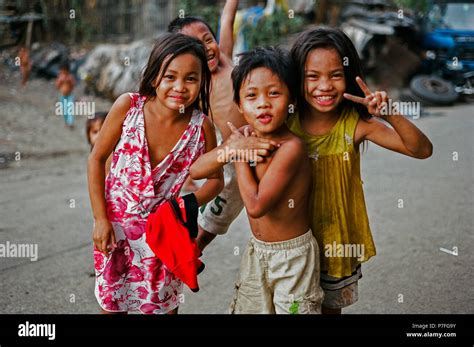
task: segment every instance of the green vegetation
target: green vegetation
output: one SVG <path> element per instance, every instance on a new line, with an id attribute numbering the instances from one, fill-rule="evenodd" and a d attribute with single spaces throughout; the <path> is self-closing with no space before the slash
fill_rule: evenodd
<path id="1" fill-rule="evenodd" d="M 275 45 L 281 42 L 284 37 L 302 30 L 304 23 L 303 18 L 297 15 L 292 16 L 283 9 L 277 8 L 274 13 L 270 16 L 261 17 L 255 26 L 250 23 L 243 23 L 240 29 L 243 33 L 248 50 L 258 46 L 264 46 Z M 178 8 L 184 10 L 185 15 L 199 16 L 208 22 L 213 30 L 217 33 L 218 24 L 222 9 L 219 5 L 203 5 L 202 1 L 194 0 L 179 0 Z"/>
<path id="2" fill-rule="evenodd" d="M 276 45 L 281 42 L 284 37 L 291 34 L 301 31 L 304 25 L 304 20 L 300 17 L 296 15 L 291 19 L 288 13 L 281 9 L 277 9 L 271 16 L 267 16 L 261 17 L 255 26 L 251 24 L 244 24 L 242 27 L 243 33 L 249 49 L 259 46 L 265 46 Z"/>
<path id="3" fill-rule="evenodd" d="M 428 8 L 429 0 L 395 0 L 395 2 L 399 7 L 404 8 L 408 8 L 416 12 L 419 12 L 426 13 L 426 12 Z"/>
<path id="4" fill-rule="evenodd" d="M 222 8 L 218 6 L 214 5 L 203 5 L 203 2 L 198 0 L 179 0 L 178 7 L 179 10 L 184 10 L 184 14 L 203 18 L 211 27 L 217 35 L 218 24 L 221 13 Z"/>

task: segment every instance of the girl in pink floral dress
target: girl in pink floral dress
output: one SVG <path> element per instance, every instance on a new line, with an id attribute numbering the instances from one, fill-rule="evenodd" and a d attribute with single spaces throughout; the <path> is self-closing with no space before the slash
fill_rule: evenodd
<path id="1" fill-rule="evenodd" d="M 96 279 L 95 294 L 103 313 L 122 313 L 137 311 L 147 314 L 176 313 L 180 300 L 182 284 L 155 255 L 146 243 L 145 230 L 148 215 L 164 202 L 179 195 L 181 188 L 189 173 L 190 166 L 198 157 L 216 146 L 216 141 L 212 124 L 208 119 L 210 78 L 205 49 L 198 40 L 179 34 L 165 34 L 159 38 L 151 53 L 141 81 L 139 93 L 124 94 L 116 100 L 105 121 L 89 159 L 88 166 L 89 191 L 94 218 L 94 255 Z M 222 173 L 218 173 L 208 178 L 202 187 L 194 193 L 199 205 L 205 204 L 216 196 L 223 187 Z M 110 172 L 105 179 L 105 162 L 113 151 Z"/>

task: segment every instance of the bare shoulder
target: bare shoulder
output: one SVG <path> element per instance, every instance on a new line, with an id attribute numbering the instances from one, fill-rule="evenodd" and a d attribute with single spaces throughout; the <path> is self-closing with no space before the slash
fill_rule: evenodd
<path id="1" fill-rule="evenodd" d="M 286 141 L 281 144 L 280 148 L 276 151 L 275 156 L 286 156 L 290 160 L 300 160 L 306 157 L 306 147 L 304 141 L 298 137 L 293 135 Z"/>
<path id="2" fill-rule="evenodd" d="M 131 99 L 129 94 L 123 94 L 117 98 L 111 108 L 105 120 L 98 137 L 96 144 L 95 144 L 91 155 L 100 158 L 105 161 L 113 150 L 120 138 L 124 121 L 131 104 Z"/>
<path id="3" fill-rule="evenodd" d="M 292 135 L 288 141 L 286 141 L 282 144 L 281 148 L 285 147 L 288 151 L 294 151 L 296 156 L 297 155 L 303 155 L 306 151 L 306 146 L 303 140 L 297 136 L 296 135 Z"/>
<path id="4" fill-rule="evenodd" d="M 111 108 L 106 119 L 106 121 L 110 119 L 110 120 L 114 121 L 121 120 L 122 120 L 122 122 L 131 106 L 131 98 L 129 94 L 128 93 L 124 93 L 117 98 Z"/>
<path id="5" fill-rule="evenodd" d="M 131 98 L 129 94 L 127 93 L 123 93 L 117 98 L 113 105 L 114 108 L 114 106 L 121 109 L 129 109 L 131 104 Z"/>

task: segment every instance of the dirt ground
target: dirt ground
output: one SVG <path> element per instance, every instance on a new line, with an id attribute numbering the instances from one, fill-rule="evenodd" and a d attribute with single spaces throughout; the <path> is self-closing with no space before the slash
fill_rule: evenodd
<path id="1" fill-rule="evenodd" d="M 415 122 L 434 142 L 434 154 L 429 160 L 419 161 L 386 151 L 371 144 L 362 157 L 363 177 L 369 216 L 378 254 L 363 266 L 363 278 L 360 283 L 360 301 L 344 312 L 349 313 L 474 313 L 472 265 L 474 261 L 473 211 L 474 131 L 473 106 L 461 104 L 453 107 L 428 109 L 429 115 Z M 54 114 L 57 97 L 52 81 L 34 79 L 21 91 L 18 73 L 10 73 L 2 67 L 0 71 L 0 229 L 0 242 L 38 244 L 38 261 L 25 258 L 0 258 L 0 313 L 98 313 L 98 308 L 93 292 L 94 285 L 91 238 L 92 222 L 86 180 L 86 161 L 89 150 L 85 137 L 85 117 L 78 117 L 74 131 L 65 128 L 63 120 Z M 199 277 L 201 291 L 196 294 L 186 291 L 184 303 L 180 307 L 180 313 L 225 313 L 231 299 L 242 253 L 249 236 L 247 217 L 242 213 L 226 235 L 218 237 L 208 248 L 203 257 L 207 269 Z M 96 111 L 107 110 L 111 103 L 94 97 Z M 441 251 L 458 247 L 458 256 Z M 75 99 L 84 98 L 78 86 Z M 404 207 L 399 209 L 399 199 L 403 199 Z"/>

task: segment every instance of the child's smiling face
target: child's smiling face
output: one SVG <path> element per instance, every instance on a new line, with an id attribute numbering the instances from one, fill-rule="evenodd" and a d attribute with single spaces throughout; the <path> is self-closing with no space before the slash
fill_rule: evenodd
<path id="1" fill-rule="evenodd" d="M 290 103 L 290 93 L 286 84 L 272 71 L 265 67 L 260 67 L 251 71 L 245 79 L 240 89 L 240 103 L 238 106 L 239 110 L 244 116 L 249 125 L 251 125 L 258 135 L 262 135 L 267 133 L 271 133 L 278 129 L 286 120 L 288 113 L 288 107 Z"/>
<path id="2" fill-rule="evenodd" d="M 344 99 L 343 95 L 346 89 L 346 85 L 344 71 L 341 58 L 338 52 L 332 48 L 315 48 L 308 55 L 305 66 L 305 99 L 308 104 L 319 112 L 330 112 L 335 110 Z"/>
<path id="3" fill-rule="evenodd" d="M 210 71 L 213 72 L 216 70 L 219 62 L 220 54 L 219 48 L 217 43 L 212 34 L 204 23 L 200 22 L 194 22 L 182 28 L 180 31 L 182 34 L 197 38 L 199 40 L 200 40 L 205 47 L 208 60 L 208 66 Z"/>
<path id="4" fill-rule="evenodd" d="M 183 106 L 186 108 L 193 104 L 198 97 L 201 85 L 202 74 L 201 63 L 197 57 L 189 53 L 185 53 L 176 57 L 171 61 L 163 75 L 159 84 L 156 88 L 157 99 L 161 102 L 162 105 L 172 110 L 182 112 Z M 155 83 L 158 83 L 158 77 Z"/>

